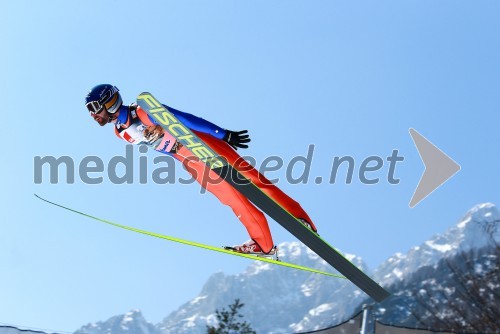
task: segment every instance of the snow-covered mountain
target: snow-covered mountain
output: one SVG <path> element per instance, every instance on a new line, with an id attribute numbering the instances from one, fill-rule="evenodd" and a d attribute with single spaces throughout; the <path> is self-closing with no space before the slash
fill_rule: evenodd
<path id="1" fill-rule="evenodd" d="M 434 266 L 444 257 L 451 257 L 458 253 L 472 249 L 479 249 L 500 242 L 500 213 L 496 206 L 490 203 L 484 203 L 476 206 L 469 211 L 458 223 L 443 234 L 439 234 L 418 246 L 412 248 L 405 254 L 397 253 L 379 266 L 374 274 L 375 279 L 383 282 L 386 286 L 403 280 L 410 275 L 416 272 L 420 268 L 427 266 Z"/>
<path id="2" fill-rule="evenodd" d="M 388 287 L 394 293 L 390 298 L 381 303 L 374 306 L 374 313 L 377 320 L 387 324 L 396 324 L 403 327 L 443 330 L 454 332 L 483 333 L 497 333 L 500 326 L 500 296 L 498 292 L 500 288 L 500 250 L 499 246 L 488 245 L 478 249 L 471 249 L 453 256 L 443 258 L 434 265 L 421 268 L 404 280 L 399 281 Z"/>
<path id="3" fill-rule="evenodd" d="M 155 326 L 147 323 L 138 310 L 123 316 L 114 317 L 107 321 L 85 326 L 77 333 L 106 334 L 124 333 L 133 334 L 206 333 L 206 325 L 215 324 L 215 310 L 226 307 L 238 298 L 246 305 L 243 309 L 244 317 L 258 333 L 289 333 L 324 328 L 347 319 L 360 310 L 363 304 L 372 301 L 348 281 L 311 274 L 254 261 L 243 273 L 235 275 L 215 274 L 210 277 L 197 297 L 186 303 Z M 454 286 L 454 269 L 450 263 L 460 263 L 463 252 L 477 250 L 473 259 L 476 272 L 491 273 L 499 263 L 498 245 L 500 241 L 500 213 L 492 203 L 475 206 L 454 226 L 444 233 L 436 236 L 403 254 L 396 254 L 380 265 L 373 274 L 376 280 L 381 282 L 395 295 L 376 307 L 375 314 L 386 323 L 398 323 L 404 325 L 414 325 L 418 323 L 412 313 L 422 308 L 419 304 L 425 294 L 434 294 L 427 297 L 438 305 L 450 302 L 445 298 L 454 297 L 461 290 Z M 325 271 L 330 270 L 329 266 L 303 245 L 293 242 L 280 244 L 281 256 L 292 262 Z M 366 273 L 367 269 L 359 257 L 347 256 Z"/>
<path id="4" fill-rule="evenodd" d="M 320 318 L 325 314 L 331 320 L 331 314 L 335 314 L 333 321 L 340 320 L 350 316 L 354 312 L 354 308 L 365 296 L 348 281 L 284 268 L 265 263 L 254 262 L 242 274 L 227 276 L 220 272 L 212 276 L 205 285 L 198 297 L 183 305 L 175 312 L 166 317 L 160 325 L 161 333 L 203 333 L 207 324 L 213 324 L 215 320 L 214 310 L 232 304 L 237 297 L 247 305 L 243 310 L 245 318 L 258 333 L 285 333 L 306 328 L 316 328 L 311 319 Z M 325 271 L 331 271 L 329 265 L 306 247 L 296 242 L 279 244 L 280 255 L 289 261 Z M 351 260 L 363 270 L 367 270 L 359 257 L 349 256 Z M 349 300 L 351 306 L 346 306 L 344 300 Z"/>
<path id="5" fill-rule="evenodd" d="M 500 328 L 500 312 L 497 306 L 500 302 L 500 274 L 500 213 L 492 203 L 485 203 L 472 208 L 456 225 L 441 235 L 437 235 L 419 246 L 413 248 L 406 254 L 397 254 L 378 267 L 374 277 L 384 282 L 393 293 L 392 297 L 375 307 L 375 314 L 379 321 L 411 327 L 436 327 L 449 326 L 448 329 L 470 332 L 482 332 Z M 466 327 L 474 324 L 484 324 L 485 327 Z M 498 319 L 492 326 L 488 319 Z"/>
<path id="6" fill-rule="evenodd" d="M 115 316 L 103 322 L 91 323 L 82 327 L 74 333 L 76 334 L 148 334 L 161 334 L 153 324 L 147 322 L 140 311 L 136 309 L 129 312 L 123 315 Z"/>

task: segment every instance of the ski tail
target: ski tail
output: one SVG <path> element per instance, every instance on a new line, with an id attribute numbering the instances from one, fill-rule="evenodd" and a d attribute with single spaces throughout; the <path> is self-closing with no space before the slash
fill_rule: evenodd
<path id="1" fill-rule="evenodd" d="M 260 208 L 297 238 L 323 259 L 376 301 L 381 302 L 390 296 L 390 293 L 358 268 L 337 250 L 318 235 L 302 224 L 299 220 L 286 210 L 278 203 L 263 192 L 254 184 L 250 181 L 244 178 L 235 168 L 230 165 L 214 168 L 213 170 L 231 184 L 254 204 Z"/>

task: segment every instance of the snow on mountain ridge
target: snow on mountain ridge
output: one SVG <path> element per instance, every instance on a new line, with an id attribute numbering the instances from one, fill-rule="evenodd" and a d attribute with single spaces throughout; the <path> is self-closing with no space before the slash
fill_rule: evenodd
<path id="1" fill-rule="evenodd" d="M 490 203 L 483 203 L 476 206 L 470 210 L 458 224 L 456 228 L 462 232 L 462 241 L 464 237 L 468 237 L 468 246 L 474 247 L 483 246 L 485 244 L 476 244 L 474 243 L 476 235 L 470 232 L 482 233 L 489 238 L 483 239 L 483 242 L 500 241 L 500 212 L 494 204 Z"/>
<path id="2" fill-rule="evenodd" d="M 497 208 L 496 205 L 490 202 L 479 204 L 475 206 L 467 212 L 463 220 L 468 220 L 468 218 L 478 221 L 486 217 L 488 222 L 492 222 L 500 219 L 500 213 Z M 462 223 L 462 222 L 458 224 L 460 225 Z"/>
<path id="3" fill-rule="evenodd" d="M 105 333 L 122 334 L 131 334 L 135 333 L 148 334 L 159 334 L 154 325 L 145 320 L 140 310 L 135 309 L 123 315 L 115 316 L 103 322 L 90 323 L 76 331 L 75 334 L 101 334 Z"/>
<path id="4" fill-rule="evenodd" d="M 245 317 L 259 333 L 291 332 L 298 328 L 309 328 L 320 319 L 332 320 L 332 315 L 341 319 L 350 315 L 354 311 L 350 305 L 346 306 L 344 300 L 360 301 L 365 297 L 348 281 L 286 268 L 259 261 L 253 261 L 244 272 L 236 275 L 226 275 L 218 273 L 209 278 L 199 295 L 207 298 L 195 298 L 196 303 L 188 302 L 164 319 L 158 328 L 164 334 L 200 333 L 204 331 L 208 322 L 215 320 L 214 310 L 222 305 L 228 305 L 238 298 L 250 306 L 244 308 Z M 279 255 L 287 261 L 325 271 L 332 271 L 332 267 L 299 242 L 285 242 L 278 245 Z M 348 257 L 358 266 L 366 270 L 361 258 L 352 255 Z M 291 327 L 292 322 L 296 328 Z"/>
<path id="5" fill-rule="evenodd" d="M 367 296 L 348 281 L 336 279 L 281 267 L 259 261 L 253 261 L 244 272 L 234 275 L 226 275 L 221 272 L 213 274 L 207 281 L 196 298 L 184 304 L 153 328 L 142 319 L 141 313 L 112 318 L 106 322 L 90 325 L 77 334 L 122 334 L 190 334 L 206 332 L 206 325 L 214 325 L 216 321 L 215 309 L 225 307 L 239 298 L 247 305 L 244 310 L 244 316 L 259 333 L 284 333 L 319 329 L 346 320 L 366 302 Z M 375 275 L 371 275 L 359 257 L 348 254 L 344 255 L 369 275 L 390 289 L 390 284 L 400 282 L 407 284 L 413 274 L 427 266 L 435 266 L 445 257 L 452 257 L 459 252 L 482 247 L 490 243 L 500 242 L 499 226 L 500 214 L 496 206 L 490 203 L 482 203 L 469 210 L 458 223 L 443 233 L 434 236 L 420 245 L 412 248 L 406 254 L 396 253 L 377 268 Z M 278 245 L 280 257 L 294 263 L 326 271 L 333 269 L 329 265 L 305 246 L 297 242 L 289 242 Z M 436 276 L 428 280 L 428 285 L 440 287 L 442 277 Z M 454 292 L 453 287 L 443 286 L 443 290 L 448 296 Z M 478 265 L 475 271 L 480 272 L 484 270 L 484 266 Z M 378 309 L 379 315 L 384 315 L 386 310 Z M 131 326 L 122 327 L 117 324 L 126 324 Z M 134 318 L 138 321 L 130 322 L 129 318 Z M 418 284 L 424 284 L 420 278 Z M 400 297 L 405 298 L 405 291 Z M 265 303 L 261 300 L 265 295 Z"/>
<path id="6" fill-rule="evenodd" d="M 490 203 L 484 203 L 475 206 L 467 212 L 463 218 L 454 226 L 448 229 L 445 233 L 436 235 L 431 238 L 420 245 L 412 248 L 405 254 L 398 253 L 391 257 L 377 268 L 375 275 L 376 279 L 382 281 L 386 284 L 390 284 L 402 280 L 408 275 L 416 271 L 419 267 L 436 265 L 438 261 L 444 257 L 452 256 L 462 251 L 466 251 L 472 248 L 480 248 L 494 242 L 500 242 L 500 229 L 498 228 L 500 220 L 500 212 L 494 204 Z"/>

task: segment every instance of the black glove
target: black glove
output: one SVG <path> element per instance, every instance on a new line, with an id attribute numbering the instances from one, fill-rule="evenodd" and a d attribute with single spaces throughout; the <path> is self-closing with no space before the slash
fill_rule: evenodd
<path id="1" fill-rule="evenodd" d="M 238 131 L 238 132 L 227 130 L 226 129 L 226 134 L 224 135 L 223 140 L 231 145 L 235 150 L 238 148 L 248 148 L 248 146 L 246 143 L 250 142 L 250 139 L 247 130 Z"/>

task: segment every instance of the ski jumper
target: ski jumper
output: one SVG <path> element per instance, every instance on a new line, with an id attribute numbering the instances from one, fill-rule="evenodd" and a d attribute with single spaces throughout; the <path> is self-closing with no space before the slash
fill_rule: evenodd
<path id="1" fill-rule="evenodd" d="M 217 197 L 222 203 L 230 207 L 245 227 L 251 239 L 255 241 L 266 254 L 273 250 L 274 244 L 265 215 L 245 197 L 217 174 L 208 168 L 205 163 L 195 158 L 193 154 L 167 133 L 143 110 L 138 105 L 121 106 L 115 125 L 115 132 L 117 136 L 133 144 L 145 144 L 162 153 L 171 155 L 182 163 L 184 167 L 200 185 Z M 310 218 L 300 205 L 273 184 L 241 157 L 229 144 L 222 140 L 227 131 L 214 124 L 196 116 L 165 106 L 174 115 L 197 135 L 218 154 L 223 157 L 243 175 L 250 180 L 270 197 L 297 218 L 305 219 L 316 229 Z M 210 182 L 203 178 L 208 176 Z"/>

